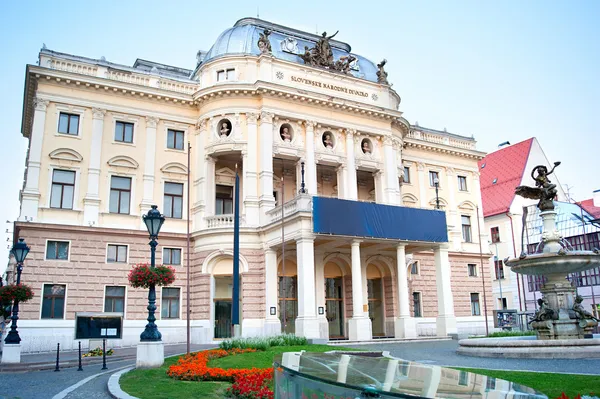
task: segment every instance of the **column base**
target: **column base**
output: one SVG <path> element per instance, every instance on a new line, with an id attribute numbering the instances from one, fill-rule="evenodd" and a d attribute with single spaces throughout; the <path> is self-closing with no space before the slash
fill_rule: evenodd
<path id="1" fill-rule="evenodd" d="M 164 362 L 164 345 L 162 341 L 157 341 L 153 342 L 141 342 L 137 345 L 137 349 L 136 368 L 158 368 L 162 366 Z"/>
<path id="2" fill-rule="evenodd" d="M 348 320 L 348 336 L 350 341 L 372 340 L 372 327 L 371 320 L 366 317 L 357 318 L 353 317 Z"/>
<path id="3" fill-rule="evenodd" d="M 320 338 L 323 339 L 329 339 L 329 323 L 325 317 L 318 317 Z"/>
<path id="4" fill-rule="evenodd" d="M 395 319 L 395 338 L 417 338 L 416 323 L 413 317 L 400 317 Z"/>
<path id="5" fill-rule="evenodd" d="M 298 317 L 295 321 L 295 335 L 300 336 L 307 338 L 320 338 L 319 329 L 319 320 L 315 317 L 308 317 L 302 318 Z"/>
<path id="6" fill-rule="evenodd" d="M 267 318 L 265 321 L 264 326 L 264 335 L 269 336 L 276 336 L 281 334 L 281 323 L 279 319 L 271 319 Z"/>
<path id="7" fill-rule="evenodd" d="M 437 336 L 447 336 L 451 334 L 457 334 L 457 325 L 455 316 L 438 316 L 436 320 L 436 330 Z"/>
<path id="8" fill-rule="evenodd" d="M 21 344 L 6 344 L 6 342 L 3 346 L 3 350 L 2 354 L 1 363 L 20 363 L 21 357 Z"/>

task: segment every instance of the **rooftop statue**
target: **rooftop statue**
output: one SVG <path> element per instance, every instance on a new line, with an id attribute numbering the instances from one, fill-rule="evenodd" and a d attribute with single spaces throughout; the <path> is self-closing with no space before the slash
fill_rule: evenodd
<path id="1" fill-rule="evenodd" d="M 554 206 L 553 201 L 557 194 L 556 184 L 552 184 L 548 176 L 554 172 L 555 168 L 561 164 L 561 162 L 555 162 L 553 168 L 548 172 L 547 167 L 543 165 L 535 166 L 531 173 L 531 175 L 535 182 L 536 187 L 522 186 L 518 186 L 515 191 L 515 194 L 525 198 L 534 199 L 538 199 L 539 201 L 537 207 L 542 211 L 547 211 L 554 210 Z M 533 175 L 537 172 L 537 176 Z"/>
<path id="2" fill-rule="evenodd" d="M 310 48 L 306 46 L 303 54 L 299 54 L 306 64 L 313 66 L 331 69 L 348 74 L 350 71 L 350 64 L 356 60 L 356 57 L 350 55 L 341 57 L 338 61 L 334 62 L 333 52 L 329 40 L 336 36 L 339 31 L 328 37 L 326 32 L 323 32 L 321 37 L 314 47 Z"/>
<path id="3" fill-rule="evenodd" d="M 349 56 L 341 56 L 339 60 L 335 62 L 334 69 L 338 71 L 346 74 L 350 73 L 351 65 L 356 59 L 357 58 L 351 55 L 347 55 Z"/>
<path id="4" fill-rule="evenodd" d="M 262 32 L 264 33 L 259 33 L 259 37 L 257 45 L 261 52 L 261 54 L 270 54 L 272 51 L 271 45 L 269 39 L 269 35 L 273 32 L 267 29 L 266 29 Z"/>
<path id="5" fill-rule="evenodd" d="M 381 84 L 389 85 L 389 83 L 387 79 L 388 74 L 384 69 L 385 64 L 387 63 L 387 59 L 383 59 L 379 64 L 377 64 L 378 69 L 379 69 L 376 74 L 377 76 L 377 82 Z"/>

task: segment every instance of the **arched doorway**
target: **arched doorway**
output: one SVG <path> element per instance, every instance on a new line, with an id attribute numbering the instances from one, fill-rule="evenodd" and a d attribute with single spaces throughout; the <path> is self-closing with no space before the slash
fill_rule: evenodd
<path id="1" fill-rule="evenodd" d="M 295 322 L 298 312 L 298 307 L 297 276 L 297 266 L 295 261 L 286 257 L 285 264 L 285 270 L 283 270 L 281 261 L 278 266 L 278 290 L 279 312 L 279 318 L 282 324 L 281 331 L 284 333 L 295 334 Z"/>
<path id="2" fill-rule="evenodd" d="M 366 271 L 367 277 L 367 286 L 368 300 L 369 318 L 371 319 L 372 327 L 372 336 L 385 336 L 385 320 L 384 291 L 383 276 L 379 268 L 373 264 L 369 264 Z"/>
<path id="3" fill-rule="evenodd" d="M 233 258 L 226 256 L 216 259 L 212 271 L 212 280 L 214 327 L 214 338 L 219 339 L 230 338 L 232 335 L 232 314 L 233 280 Z M 242 314 L 241 275 L 240 278 L 239 318 L 241 324 Z"/>
<path id="4" fill-rule="evenodd" d="M 341 269 L 335 262 L 328 262 L 324 267 L 326 316 L 328 323 L 329 338 L 341 338 L 345 336 L 344 295 L 343 274 Z"/>

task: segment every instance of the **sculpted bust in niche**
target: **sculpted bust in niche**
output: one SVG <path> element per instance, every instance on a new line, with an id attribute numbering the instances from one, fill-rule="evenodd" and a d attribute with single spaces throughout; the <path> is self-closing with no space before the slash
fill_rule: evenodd
<path id="1" fill-rule="evenodd" d="M 325 133 L 323 137 L 323 143 L 326 148 L 331 149 L 333 148 L 333 142 L 331 138 L 331 134 L 329 133 Z"/>
<path id="2" fill-rule="evenodd" d="M 223 122 L 221 126 L 220 132 L 220 136 L 223 137 L 225 137 L 229 135 L 230 130 L 227 122 Z"/>
<path id="3" fill-rule="evenodd" d="M 280 135 L 282 139 L 286 142 L 290 142 L 291 140 L 291 135 L 289 132 L 289 128 L 284 126 L 281 129 Z"/>
<path id="4" fill-rule="evenodd" d="M 362 149 L 363 153 L 367 154 L 371 154 L 371 150 L 369 141 L 365 139 L 362 142 Z"/>

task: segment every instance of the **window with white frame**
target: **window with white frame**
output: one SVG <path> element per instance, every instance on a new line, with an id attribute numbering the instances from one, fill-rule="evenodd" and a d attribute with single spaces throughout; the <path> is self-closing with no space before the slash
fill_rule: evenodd
<path id="1" fill-rule="evenodd" d="M 127 263 L 127 245 L 109 244 L 107 250 L 107 263 Z"/>
<path id="2" fill-rule="evenodd" d="M 475 264 L 468 264 L 468 276 L 471 277 L 476 277 L 477 275 L 477 265 Z"/>
<path id="3" fill-rule="evenodd" d="M 464 176 L 458 176 L 458 181 L 459 191 L 468 191 L 467 188 L 467 178 Z"/>
<path id="4" fill-rule="evenodd" d="M 109 208 L 109 212 L 111 213 L 130 214 L 131 183 L 131 178 L 125 177 L 112 176 L 111 179 L 110 195 Z"/>
<path id="5" fill-rule="evenodd" d="M 471 307 L 471 311 L 473 316 L 477 316 L 481 315 L 479 297 L 479 293 L 471 293 L 470 295 Z"/>
<path id="6" fill-rule="evenodd" d="M 216 205 L 215 214 L 218 215 L 233 214 L 233 186 L 216 185 L 216 199 L 215 203 Z"/>
<path id="7" fill-rule="evenodd" d="M 421 293 L 419 292 L 413 292 L 413 311 L 414 317 L 422 317 L 421 306 Z"/>
<path id="8" fill-rule="evenodd" d="M 403 182 L 409 184 L 411 183 L 410 167 L 406 166 L 404 166 L 403 171 L 404 175 L 403 178 Z"/>
<path id="9" fill-rule="evenodd" d="M 181 265 L 182 251 L 181 249 L 177 248 L 163 248 L 163 264 L 166 265 Z"/>
<path id="10" fill-rule="evenodd" d="M 69 254 L 69 241 L 47 241 L 46 252 L 46 260 L 68 260 Z"/>
<path id="11" fill-rule="evenodd" d="M 179 318 L 180 298 L 180 288 L 162 288 L 161 317 L 164 319 L 175 319 Z"/>
<path id="12" fill-rule="evenodd" d="M 133 143 L 133 137 L 134 125 L 133 123 L 117 121 L 115 124 L 115 141 L 119 142 L 128 143 Z"/>
<path id="13" fill-rule="evenodd" d="M 63 112 L 60 112 L 59 117 L 58 132 L 62 134 L 74 135 L 78 135 L 80 119 L 80 115 L 75 114 L 71 114 Z"/>
<path id="14" fill-rule="evenodd" d="M 105 291 L 104 312 L 117 312 L 124 313 L 126 286 L 106 286 Z"/>
<path id="15" fill-rule="evenodd" d="M 500 240 L 499 227 L 492 227 L 490 231 L 491 233 L 491 237 L 492 243 L 498 243 L 502 240 Z"/>
<path id="16" fill-rule="evenodd" d="M 429 171 L 429 182 L 431 187 L 440 186 L 439 173 L 436 171 Z"/>
<path id="17" fill-rule="evenodd" d="M 50 204 L 50 208 L 69 209 L 73 209 L 73 204 L 75 180 L 75 172 L 73 171 L 62 170 L 54 169 L 52 176 L 52 182 Z"/>
<path id="18" fill-rule="evenodd" d="M 181 219 L 182 218 L 183 202 L 183 184 L 179 183 L 173 183 L 165 182 L 164 189 L 164 202 L 163 211 L 165 217 Z"/>
<path id="19" fill-rule="evenodd" d="M 217 80 L 218 82 L 235 80 L 235 69 L 233 68 L 230 68 L 226 69 L 217 71 Z"/>
<path id="20" fill-rule="evenodd" d="M 468 242 L 472 242 L 471 225 L 471 220 L 470 216 L 462 215 L 461 217 L 463 241 Z"/>
<path id="21" fill-rule="evenodd" d="M 41 319 L 63 319 L 64 317 L 65 300 L 66 290 L 66 285 L 56 284 L 43 284 L 42 301 Z"/>
<path id="22" fill-rule="evenodd" d="M 184 131 L 171 129 L 167 129 L 167 149 L 184 150 L 184 135 L 185 137 Z"/>

